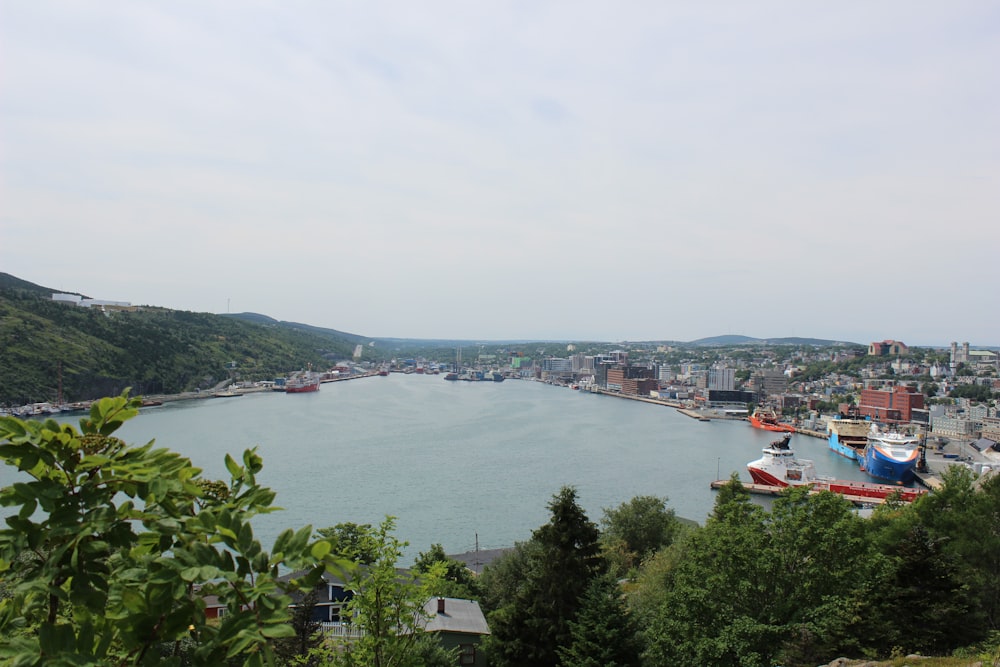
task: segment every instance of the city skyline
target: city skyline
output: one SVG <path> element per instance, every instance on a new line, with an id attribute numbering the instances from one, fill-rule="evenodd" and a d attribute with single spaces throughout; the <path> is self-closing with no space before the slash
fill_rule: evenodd
<path id="1" fill-rule="evenodd" d="M 477 5 L 433 1 L 418 8 L 400 4 L 256 3 L 252 5 L 109 2 L 85 6 L 57 0 L 0 6 L 0 270 L 32 282 L 97 298 L 205 312 L 251 312 L 372 337 L 481 340 L 693 340 L 725 334 L 870 342 L 896 338 L 912 346 L 996 345 L 1000 320 L 990 273 L 1000 235 L 1000 96 L 993 64 L 1000 59 L 1000 8 L 989 2 L 810 5 L 788 2 L 677 7 L 644 1 L 624 7 L 599 2 Z"/>

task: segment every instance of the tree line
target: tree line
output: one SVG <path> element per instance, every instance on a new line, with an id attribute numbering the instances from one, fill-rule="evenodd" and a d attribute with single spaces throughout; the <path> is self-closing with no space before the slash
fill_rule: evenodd
<path id="1" fill-rule="evenodd" d="M 137 400 L 124 395 L 98 400 L 79 426 L 0 417 L 0 459 L 21 471 L 21 480 L 0 491 L 0 503 L 8 512 L 0 538 L 0 662 L 13 665 L 307 665 L 433 667 L 457 662 L 415 627 L 421 604 L 432 595 L 479 599 L 492 631 L 482 647 L 493 667 L 673 665 L 817 665 L 842 655 L 878 659 L 911 653 L 1000 657 L 1000 477 L 977 477 L 955 465 L 943 477 L 943 487 L 910 505 L 890 501 L 864 519 L 839 495 L 788 490 L 767 509 L 755 504 L 735 476 L 718 494 L 713 511 L 702 526 L 678 519 L 664 497 L 638 496 L 591 519 L 581 507 L 575 487 L 561 487 L 548 504 L 549 520 L 476 576 L 434 544 L 404 573 L 397 568 L 405 543 L 396 538 L 391 516 L 378 526 L 344 523 L 316 530 L 309 526 L 284 531 L 268 551 L 253 535 L 252 518 L 273 509 L 274 493 L 258 481 L 264 463 L 253 449 L 226 459 L 229 481 L 206 480 L 189 460 L 163 448 L 127 445 L 113 433 L 139 410 Z M 302 612 L 315 585 L 332 573 L 356 591 L 348 612 L 367 631 L 362 639 L 341 643 L 326 642 Z M 216 598 L 227 612 L 217 620 L 206 615 L 206 597 Z"/>

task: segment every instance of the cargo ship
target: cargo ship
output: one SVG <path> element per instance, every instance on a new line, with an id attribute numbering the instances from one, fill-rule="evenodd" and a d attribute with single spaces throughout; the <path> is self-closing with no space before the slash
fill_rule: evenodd
<path id="1" fill-rule="evenodd" d="M 312 371 L 306 371 L 290 376 L 285 383 L 285 393 L 301 393 L 314 392 L 319 390 L 320 381 L 320 376 Z"/>
<path id="2" fill-rule="evenodd" d="M 771 408 L 763 408 L 758 406 L 750 416 L 749 421 L 753 427 L 770 431 L 781 432 L 794 432 L 795 428 L 793 426 L 779 422 L 776 414 Z"/>
<path id="3" fill-rule="evenodd" d="M 873 478 L 899 483 L 906 483 L 912 480 L 920 456 L 921 442 L 920 437 L 893 431 L 882 431 L 874 425 L 869 432 L 866 445 L 859 460 L 866 473 Z"/>
<path id="4" fill-rule="evenodd" d="M 792 434 L 787 434 L 781 439 L 773 442 L 763 450 L 763 457 L 746 465 L 755 484 L 773 487 L 807 486 L 816 491 L 826 490 L 844 496 L 852 501 L 883 500 L 894 494 L 898 494 L 899 499 L 904 502 L 911 502 L 927 492 L 926 490 L 892 485 L 846 480 L 839 480 L 817 474 L 814 463 L 810 460 L 797 459 L 788 445 Z"/>
<path id="5" fill-rule="evenodd" d="M 866 419 L 838 417 L 829 421 L 827 425 L 829 449 L 851 460 L 859 461 L 862 457 L 867 444 L 872 422 Z"/>

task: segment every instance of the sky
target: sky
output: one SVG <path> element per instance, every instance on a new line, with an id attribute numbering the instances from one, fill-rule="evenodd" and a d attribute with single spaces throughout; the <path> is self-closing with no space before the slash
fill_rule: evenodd
<path id="1" fill-rule="evenodd" d="M 893 338 L 911 345 L 1000 344 L 996 264 L 1000 225 L 1000 3 L 985 1 L 712 2 L 590 1 L 405 2 L 152 0 L 34 1 L 0 3 L 0 271 L 49 287 L 103 299 L 213 313 L 250 312 L 374 337 L 628 341 L 693 339 L 726 334 L 812 337 L 865 343 Z"/>

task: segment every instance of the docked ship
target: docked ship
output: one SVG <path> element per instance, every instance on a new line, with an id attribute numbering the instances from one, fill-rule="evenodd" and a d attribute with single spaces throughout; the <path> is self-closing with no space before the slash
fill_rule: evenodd
<path id="1" fill-rule="evenodd" d="M 867 442 L 863 454 L 859 459 L 865 472 L 870 476 L 879 479 L 899 483 L 906 483 L 912 480 L 920 455 L 921 442 L 919 437 L 894 431 L 882 431 L 876 426 L 872 426 L 867 438 Z"/>
<path id="2" fill-rule="evenodd" d="M 305 393 L 318 391 L 321 380 L 319 375 L 310 371 L 306 371 L 290 376 L 285 382 L 285 393 Z"/>
<path id="3" fill-rule="evenodd" d="M 758 406 L 750 416 L 749 421 L 753 427 L 776 432 L 794 432 L 795 428 L 793 426 L 779 422 L 776 413 L 771 409 Z"/>
<path id="4" fill-rule="evenodd" d="M 786 434 L 782 439 L 773 442 L 763 450 L 763 457 L 746 465 L 755 484 L 772 487 L 783 488 L 794 486 L 808 486 L 817 491 L 827 490 L 844 496 L 854 502 L 864 502 L 868 500 L 883 500 L 893 494 L 899 494 L 900 501 L 911 502 L 926 492 L 925 490 L 884 484 L 846 480 L 838 480 L 817 474 L 813 461 L 796 458 L 789 446 L 791 434 Z"/>
<path id="5" fill-rule="evenodd" d="M 866 419 L 838 417 L 827 422 L 829 448 L 835 452 L 849 459 L 857 461 L 863 457 L 872 422 Z"/>

